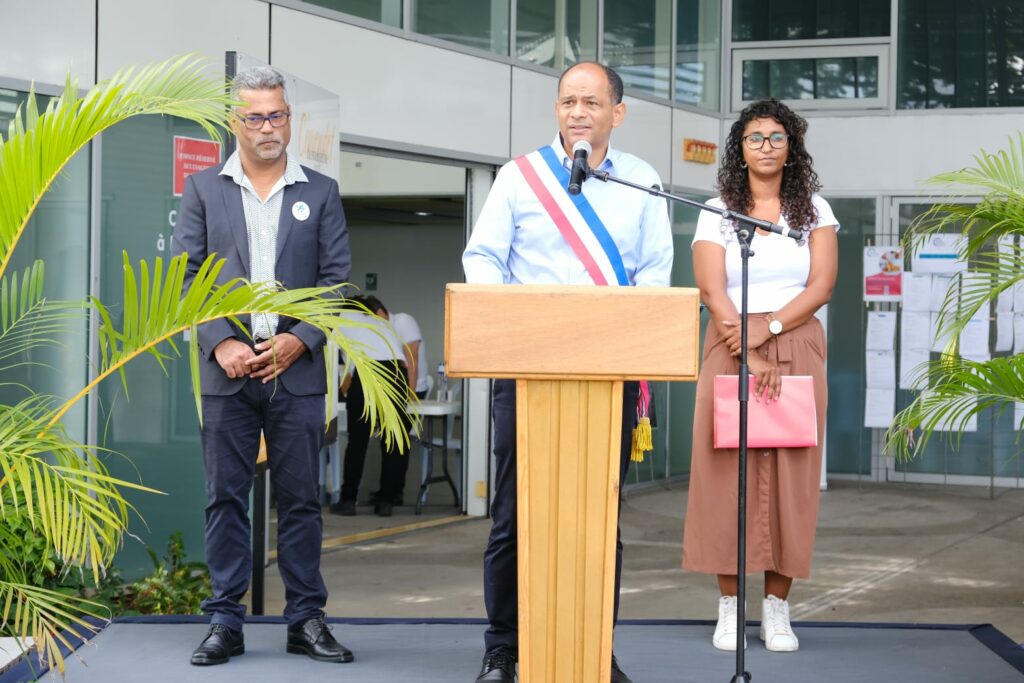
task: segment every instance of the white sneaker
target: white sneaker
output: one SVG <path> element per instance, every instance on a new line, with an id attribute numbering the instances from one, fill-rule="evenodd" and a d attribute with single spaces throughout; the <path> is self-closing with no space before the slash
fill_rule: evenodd
<path id="1" fill-rule="evenodd" d="M 792 629 L 790 622 L 788 601 L 780 599 L 773 595 L 769 595 L 763 601 L 760 637 L 764 642 L 767 650 L 775 652 L 790 652 L 797 651 L 799 647 L 799 642 Z"/>
<path id="2" fill-rule="evenodd" d="M 719 650 L 736 651 L 737 621 L 737 596 L 722 596 L 719 601 L 719 615 L 713 637 L 713 646 Z M 746 647 L 746 638 L 744 634 L 744 647 Z"/>

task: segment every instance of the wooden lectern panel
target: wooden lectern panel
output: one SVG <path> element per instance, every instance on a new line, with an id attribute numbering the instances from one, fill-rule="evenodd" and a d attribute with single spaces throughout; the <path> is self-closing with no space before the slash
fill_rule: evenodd
<path id="1" fill-rule="evenodd" d="M 447 288 L 445 344 L 446 372 L 451 377 L 484 377 L 530 379 L 564 378 L 610 380 L 618 379 L 695 381 L 698 373 L 699 290 L 687 288 L 448 284 Z"/>
<path id="2" fill-rule="evenodd" d="M 695 289 L 578 286 L 448 285 L 446 295 L 445 359 L 448 376 L 517 378 L 517 467 L 519 619 L 519 680 L 523 683 L 607 683 L 610 678 L 614 598 L 615 544 L 618 511 L 623 379 L 696 380 L 698 367 L 699 292 Z"/>
<path id="3" fill-rule="evenodd" d="M 521 380 L 517 382 L 517 444 L 519 603 L 519 672 L 522 683 L 596 683 L 609 681 L 612 650 L 616 530 L 618 516 L 622 382 Z"/>

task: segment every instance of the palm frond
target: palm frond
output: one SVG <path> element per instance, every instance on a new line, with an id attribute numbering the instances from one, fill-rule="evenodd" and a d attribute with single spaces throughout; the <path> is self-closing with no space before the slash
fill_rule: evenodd
<path id="1" fill-rule="evenodd" d="M 186 254 L 170 259 L 165 269 L 162 258 L 156 259 L 152 268 L 144 262 L 136 269 L 125 254 L 123 264 L 125 293 L 120 324 L 101 301 L 92 300 L 101 321 L 99 332 L 101 367 L 96 378 L 54 416 L 55 421 L 100 382 L 115 373 L 121 373 L 126 363 L 143 354 L 151 354 L 162 365 L 167 355 L 159 345 L 191 329 L 189 356 L 193 361 L 191 375 L 198 408 L 200 399 L 197 326 L 218 319 L 238 320 L 239 316 L 272 312 L 311 324 L 337 345 L 360 374 L 366 396 L 366 417 L 373 430 L 381 432 L 386 444 L 409 444 L 398 412 L 406 410 L 406 396 L 401 384 L 394 382 L 385 366 L 369 358 L 363 346 L 351 340 L 345 331 L 354 327 L 372 327 L 371 323 L 351 319 L 354 303 L 338 296 L 343 286 L 282 290 L 237 279 L 218 285 L 217 279 L 224 262 L 212 255 L 199 268 L 185 295 L 181 295 L 187 260 Z"/>
<path id="2" fill-rule="evenodd" d="M 0 623 L 10 628 L 13 633 L 29 635 L 34 639 L 40 663 L 44 665 L 53 665 L 62 675 L 65 665 L 61 645 L 70 650 L 76 649 L 68 637 L 85 640 L 98 629 L 89 619 L 104 621 L 110 620 L 106 608 L 101 604 L 55 591 L 22 583 L 0 580 Z"/>
<path id="3" fill-rule="evenodd" d="M 885 450 L 901 459 L 911 459 L 922 452 L 935 431 L 948 431 L 951 444 L 957 445 L 964 428 L 972 418 L 991 408 L 1002 411 L 1017 401 L 1024 401 L 1024 354 L 1007 357 L 997 357 L 983 362 L 967 360 L 956 356 L 945 356 L 921 369 L 914 381 L 925 384 L 930 377 L 932 385 L 896 416 L 885 436 Z M 916 436 L 917 429 L 921 431 L 920 437 Z"/>
<path id="4" fill-rule="evenodd" d="M 0 185 L 4 190 L 0 195 L 0 274 L 5 272 L 12 254 L 38 202 L 70 159 L 94 137 L 108 128 L 130 117 L 143 114 L 161 114 L 181 117 L 198 123 L 213 139 L 220 139 L 219 127 L 224 123 L 227 106 L 234 104 L 223 81 L 212 79 L 204 73 L 206 61 L 194 55 L 183 55 L 137 69 L 124 69 L 79 97 L 76 84 L 69 75 L 61 97 L 51 100 L 43 114 L 37 111 L 34 93 L 30 93 L 27 104 L 12 118 L 6 142 L 0 141 Z"/>
<path id="5" fill-rule="evenodd" d="M 156 493 L 153 489 L 110 476 L 105 466 L 92 449 L 69 438 L 57 424 L 51 424 L 53 412 L 62 402 L 52 397 L 35 395 L 14 406 L 0 406 L 0 489 L 7 481 L 18 485 L 7 487 L 5 496 L 0 496 L 0 518 L 6 517 L 8 506 L 18 510 L 23 506 L 40 533 L 64 564 L 86 567 L 98 582 L 118 549 L 132 508 L 122 497 L 120 489 L 129 488 Z"/>
<path id="6" fill-rule="evenodd" d="M 0 279 L 0 361 L 18 357 L 22 361 L 14 365 L 0 363 L 0 372 L 17 365 L 34 364 L 31 360 L 25 360 L 30 351 L 41 346 L 51 346 L 59 344 L 57 338 L 69 329 L 71 321 L 85 321 L 84 308 L 80 302 L 53 302 L 45 300 L 43 293 L 45 270 L 42 260 L 25 269 L 21 275 L 20 282 L 17 274 L 10 278 L 7 274 Z"/>

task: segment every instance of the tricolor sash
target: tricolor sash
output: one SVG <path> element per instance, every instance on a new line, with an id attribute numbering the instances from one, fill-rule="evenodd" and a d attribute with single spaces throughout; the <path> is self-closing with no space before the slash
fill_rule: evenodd
<path id="1" fill-rule="evenodd" d="M 620 252 L 608 231 L 590 204 L 582 194 L 570 195 L 567 190 L 570 174 L 549 145 L 538 150 L 514 159 L 524 178 L 566 241 L 580 260 L 596 285 L 611 285 L 630 286 Z"/>
<path id="2" fill-rule="evenodd" d="M 570 174 L 550 145 L 533 152 L 516 158 L 515 162 L 527 183 L 563 237 L 583 264 L 595 285 L 605 286 L 615 284 L 622 286 L 630 285 L 619 250 L 607 229 L 583 194 L 572 195 L 567 192 Z M 642 463 L 644 452 L 653 449 L 650 422 L 648 417 L 651 395 L 648 381 L 641 381 L 637 409 L 637 427 L 633 430 L 631 459 Z"/>

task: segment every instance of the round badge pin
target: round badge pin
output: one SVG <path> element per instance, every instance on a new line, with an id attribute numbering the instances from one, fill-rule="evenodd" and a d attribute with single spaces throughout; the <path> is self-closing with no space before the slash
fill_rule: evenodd
<path id="1" fill-rule="evenodd" d="M 293 216 L 296 220 L 303 221 L 309 217 L 310 211 L 309 207 L 304 201 L 299 201 L 293 204 L 292 211 Z"/>

